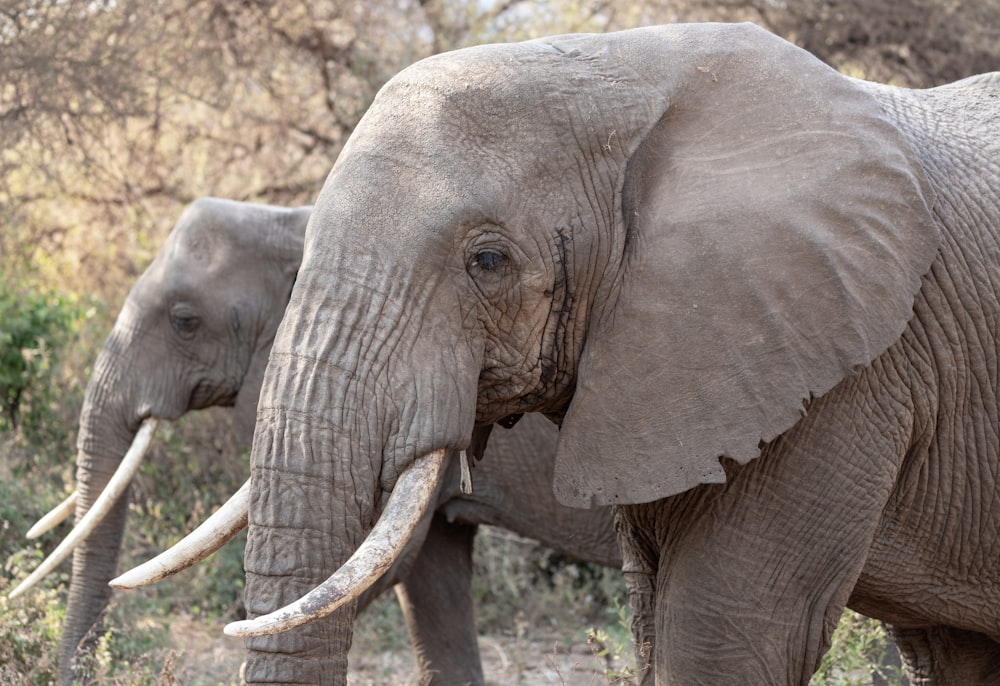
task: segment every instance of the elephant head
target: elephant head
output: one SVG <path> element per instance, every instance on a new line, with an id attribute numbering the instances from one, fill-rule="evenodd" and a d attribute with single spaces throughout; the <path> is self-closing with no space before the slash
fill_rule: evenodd
<path id="1" fill-rule="evenodd" d="M 22 592 L 73 552 L 73 568 L 59 658 L 61 684 L 71 681 L 74 658 L 97 639 L 96 627 L 110 596 L 109 581 L 114 575 L 123 533 L 128 497 L 123 496 L 142 456 L 133 439 L 147 443 L 157 420 L 174 420 L 191 410 L 217 405 L 236 407 L 236 428 L 248 435 L 253 422 L 263 369 L 301 258 L 304 233 L 311 207 L 291 209 L 204 197 L 191 204 L 184 212 L 154 260 L 132 288 L 96 362 L 85 395 L 78 438 L 76 509 L 78 524 L 67 539 L 15 593 Z"/>
<path id="2" fill-rule="evenodd" d="M 726 479 L 720 456 L 745 464 L 802 417 L 806 400 L 824 393 L 893 344 L 908 323 L 915 294 L 941 239 L 928 208 L 929 191 L 908 142 L 867 86 L 837 73 L 806 53 L 752 25 L 676 25 L 597 36 L 570 36 L 473 48 L 430 58 L 402 71 L 381 90 L 339 157 L 318 199 L 299 274 L 265 374 L 254 441 L 245 602 L 252 619 L 227 631 L 248 637 L 247 683 L 335 683 L 347 652 L 354 597 L 335 573 L 368 535 L 414 468 L 435 474 L 439 451 L 479 444 L 489 425 L 539 411 L 561 423 L 554 488 L 564 502 L 579 505 L 649 502 Z M 288 611 L 280 608 L 322 584 Z"/>

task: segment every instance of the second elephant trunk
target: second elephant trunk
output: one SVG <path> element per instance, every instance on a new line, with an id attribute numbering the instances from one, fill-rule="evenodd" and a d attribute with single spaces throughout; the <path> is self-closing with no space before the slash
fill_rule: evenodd
<path id="1" fill-rule="evenodd" d="M 77 661 L 93 654 L 94 647 L 101 634 L 101 622 L 112 591 L 107 582 L 115 576 L 125 525 L 129 495 L 127 490 L 88 537 L 73 550 L 72 571 L 65 618 L 59 652 L 59 685 L 67 685 L 85 676 L 87 669 Z M 129 446 L 130 441 L 109 439 L 99 451 L 95 448 L 79 451 L 77 475 L 77 521 L 80 521 L 106 487 L 110 478 Z M 81 432 L 81 446 L 89 445 L 90 441 Z"/>
<path id="2" fill-rule="evenodd" d="M 88 670 L 77 661 L 92 655 L 97 641 L 100 637 L 104 611 L 110 598 L 111 590 L 107 582 L 115 576 L 126 518 L 128 495 L 126 494 L 116 504 L 90 537 L 78 546 L 73 553 L 72 571 L 62 636 L 59 651 L 59 685 L 67 685 L 82 677 Z M 82 508 L 92 501 L 81 484 L 78 517 L 82 516 Z M 99 493 L 103 488 L 98 484 L 95 489 Z"/>
<path id="3" fill-rule="evenodd" d="M 130 349 L 120 332 L 114 331 L 99 356 L 85 394 L 78 439 L 76 516 L 79 522 L 103 492 L 131 446 L 143 416 L 136 408 L 136 399 L 125 390 L 131 387 L 122 376 L 136 361 L 122 351 Z M 101 634 L 101 621 L 111 593 L 108 583 L 115 575 L 125 526 L 129 494 L 127 489 L 99 524 L 73 551 L 72 573 L 63 632 L 59 652 L 59 685 L 67 685 L 86 675 L 76 660 L 93 654 L 94 645 Z"/>

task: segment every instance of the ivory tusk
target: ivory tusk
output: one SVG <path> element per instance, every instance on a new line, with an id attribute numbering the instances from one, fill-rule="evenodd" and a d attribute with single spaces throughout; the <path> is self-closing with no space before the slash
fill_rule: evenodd
<path id="1" fill-rule="evenodd" d="M 230 623 L 223 630 L 227 635 L 238 637 L 260 636 L 286 631 L 327 615 L 359 596 L 389 569 L 408 542 L 429 506 L 442 476 L 446 450 L 438 450 L 419 458 L 399 477 L 382 514 L 367 538 L 345 564 L 325 581 L 300 599 L 285 607 L 253 619 Z"/>
<path id="2" fill-rule="evenodd" d="M 124 458 L 104 489 L 87 512 L 49 557 L 44 560 L 41 565 L 8 595 L 8 599 L 13 599 L 27 591 L 64 561 L 78 544 L 84 540 L 100 523 L 125 491 L 136 473 L 149 446 L 159 420 L 152 418 L 144 420 Z"/>
<path id="3" fill-rule="evenodd" d="M 232 539 L 247 525 L 250 487 L 248 479 L 239 490 L 202 524 L 176 544 L 152 559 L 126 572 L 109 582 L 110 586 L 121 589 L 130 589 L 152 584 L 196 564 L 216 551 Z"/>
<path id="4" fill-rule="evenodd" d="M 74 512 L 78 496 L 78 492 L 74 490 L 70 495 L 48 513 L 41 518 L 30 528 L 26 534 L 26 538 L 31 540 L 39 537 L 64 521 Z"/>

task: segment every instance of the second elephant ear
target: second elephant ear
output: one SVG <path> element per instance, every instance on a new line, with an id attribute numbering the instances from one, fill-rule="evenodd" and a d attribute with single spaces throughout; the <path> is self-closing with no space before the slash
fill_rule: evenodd
<path id="1" fill-rule="evenodd" d="M 869 363 L 899 338 L 911 316 L 914 296 L 940 245 L 940 234 L 929 208 L 933 202 L 911 148 L 880 105 L 873 86 L 841 76 L 802 50 L 756 30 L 747 42 L 692 56 L 686 83 L 672 84 L 671 103 L 629 160 L 622 201 L 625 235 L 620 265 L 603 301 L 595 302 L 578 371 L 576 392 L 561 426 L 554 487 L 561 502 L 578 506 L 648 502 L 704 484 L 725 482 L 721 455 L 743 464 L 759 455 L 761 446 L 796 424 L 810 398 L 824 394 L 860 366 Z"/>

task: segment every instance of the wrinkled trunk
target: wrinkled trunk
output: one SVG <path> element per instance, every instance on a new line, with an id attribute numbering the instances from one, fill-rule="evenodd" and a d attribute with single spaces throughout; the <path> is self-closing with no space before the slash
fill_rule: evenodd
<path id="1" fill-rule="evenodd" d="M 59 684 L 70 684 L 74 674 L 79 679 L 86 674 L 85 664 L 88 656 L 92 655 L 97 641 L 101 634 L 101 622 L 112 591 L 107 582 L 115 576 L 125 523 L 128 495 L 126 494 L 89 537 L 74 550 L 70 585 L 59 653 Z M 80 495 L 77 507 L 77 519 L 81 518 L 94 500 L 103 490 L 111 474 L 82 467 L 78 469 L 78 488 Z M 113 458 L 81 455 L 81 463 L 110 463 Z M 122 453 L 129 448 L 126 442 Z"/>
<path id="2" fill-rule="evenodd" d="M 249 618 L 272 612 L 300 598 L 335 572 L 360 545 L 378 517 L 399 475 L 417 458 L 439 448 L 464 448 L 473 427 L 475 377 L 464 373 L 477 362 L 462 358 L 463 351 L 453 344 L 445 346 L 426 334 L 428 321 L 413 325 L 414 313 L 425 312 L 425 307 L 397 294 L 407 290 L 400 278 L 387 287 L 388 295 L 370 286 L 342 288 L 336 296 L 325 296 L 330 270 L 301 271 L 290 305 L 277 336 L 261 392 L 253 451 L 245 600 Z M 247 639 L 246 683 L 345 684 L 356 602 L 325 617 L 285 633 Z M 444 380 L 434 375 L 443 354 L 455 375 Z M 460 378 L 468 383 L 464 394 L 457 389 Z M 300 287 L 308 296 L 298 297 Z"/>
<path id="3" fill-rule="evenodd" d="M 112 592 L 107 582 L 115 576 L 125 523 L 128 497 L 127 492 L 90 536 L 74 550 L 71 580 L 59 653 L 59 685 L 70 684 L 72 679 L 85 677 L 87 660 L 101 634 L 101 619 Z M 86 393 L 78 438 L 77 483 L 78 497 L 76 515 L 78 522 L 102 492 L 128 450 L 138 426 L 138 420 L 124 411 L 120 370 L 130 368 L 129 361 L 118 358 L 111 339 L 101 354 Z"/>
<path id="4" fill-rule="evenodd" d="M 380 463 L 371 461 L 372 445 L 356 441 L 333 428 L 329 416 L 297 407 L 272 409 L 262 402 L 254 446 L 254 464 L 246 560 L 246 605 L 249 617 L 265 614 L 300 598 L 334 572 L 360 544 L 376 517 Z M 345 680 L 356 606 L 355 602 L 333 614 L 292 631 L 279 635 L 247 639 L 246 683 L 342 684 Z M 292 363 L 293 375 L 314 388 L 333 386 L 346 387 L 345 380 L 335 381 L 309 361 L 301 359 Z M 262 465 L 258 455 L 272 458 Z M 381 456 L 381 446 L 374 453 Z"/>

